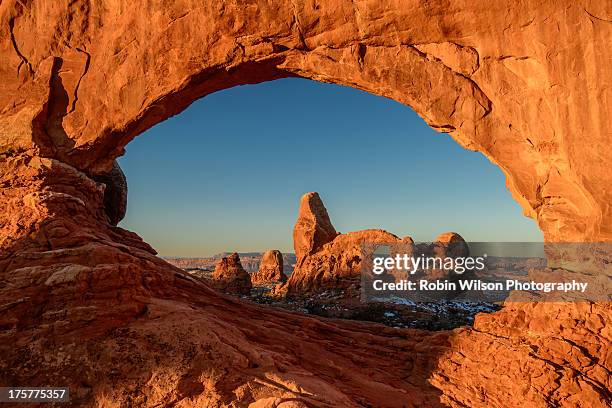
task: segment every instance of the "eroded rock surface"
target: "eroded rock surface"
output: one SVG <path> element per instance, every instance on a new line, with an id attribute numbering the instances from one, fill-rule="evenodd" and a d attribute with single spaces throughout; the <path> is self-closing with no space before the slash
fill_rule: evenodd
<path id="1" fill-rule="evenodd" d="M 111 224 L 115 226 L 124 218 L 127 210 L 128 189 L 127 184 L 127 180 L 122 170 L 117 161 L 115 161 L 110 172 L 99 175 L 95 177 L 95 180 L 104 184 L 105 185 L 104 200 L 105 210 Z"/>
<path id="2" fill-rule="evenodd" d="M 293 233 L 294 251 L 298 261 L 308 255 L 316 251 L 326 244 L 332 241 L 338 234 L 332 224 L 326 209 L 317 192 L 309 192 L 302 196 L 300 203 L 298 218 L 294 226 Z"/>
<path id="3" fill-rule="evenodd" d="M 238 254 L 234 252 L 230 255 L 219 260 L 212 275 L 213 284 L 218 289 L 224 292 L 242 295 L 248 295 L 252 287 L 251 280 L 249 273 L 245 271 L 240 262 L 240 259 Z"/>
<path id="4" fill-rule="evenodd" d="M 347 295 L 358 296 L 364 259 L 378 246 L 386 246 L 394 253 L 433 257 L 443 260 L 448 257 L 454 258 L 469 256 L 469 248 L 462 236 L 455 232 L 447 232 L 439 235 L 434 242 L 415 244 L 411 237 L 400 238 L 393 234 L 380 229 L 372 229 L 341 234 L 335 231 L 328 213 L 318 193 L 310 192 L 302 196 L 299 214 L 294 229 L 294 246 L 297 257 L 295 268 L 285 286 L 275 288 L 274 294 L 281 296 L 304 295 L 314 291 L 324 291 L 330 289 L 354 289 Z M 466 277 L 432 264 L 432 268 L 422 268 L 416 276 L 429 280 Z M 398 272 L 396 279 L 406 279 L 405 272 Z M 313 239 L 317 231 L 334 231 L 326 234 L 319 233 L 318 239 Z M 394 274 L 391 270 L 387 277 L 393 280 Z"/>
<path id="5" fill-rule="evenodd" d="M 4 385 L 69 385 L 74 406 L 283 406 L 438 406 L 514 406 L 519 398 L 523 406 L 606 406 L 610 398 L 610 304 L 508 304 L 501 312 L 477 317 L 474 327 L 441 333 L 383 328 L 379 325 L 321 320 L 262 308 L 224 297 L 153 255 L 154 251 L 135 234 L 112 226 L 104 206 L 104 187 L 92 177 L 108 172 L 128 142 L 148 128 L 177 113 L 198 98 L 232 86 L 294 76 L 352 86 L 410 105 L 434 128 L 450 134 L 461 146 L 482 152 L 505 173 L 509 190 L 528 216 L 535 218 L 548 241 L 612 241 L 612 189 L 601 187 L 612 185 L 609 119 L 612 83 L 608 58 L 612 34 L 610 2 L 584 1 L 418 2 L 347 1 L 230 3 L 226 2 L 58 1 L 7 0 L 0 3 L 0 332 L 0 382 Z"/>
<path id="6" fill-rule="evenodd" d="M 449 133 L 464 147 L 482 152 L 506 173 L 508 187 L 527 215 L 536 218 L 548 240 L 610 240 L 612 236 L 611 208 L 612 192 L 598 186 L 612 184 L 607 168 L 612 156 L 609 149 L 599 149 L 610 140 L 606 113 L 612 109 L 606 91 L 612 86 L 606 54 L 612 36 L 610 3 L 585 0 L 576 2 L 540 1 L 486 3 L 433 1 L 422 4 L 378 2 L 322 1 L 315 6 L 287 1 L 227 9 L 219 3 L 190 4 L 162 1 L 153 7 L 146 2 L 131 2 L 128 14 L 124 2 L 95 2 L 37 3 L 13 0 L 4 2 L 0 11 L 2 50 L 0 109 L 1 148 L 7 150 L 56 158 L 91 174 L 110 171 L 114 159 L 124 151 L 125 144 L 144 130 L 187 107 L 194 99 L 227 87 L 296 75 L 355 87 L 396 100 L 414 108 L 433 128 Z"/>
<path id="7" fill-rule="evenodd" d="M 269 250 L 264 252 L 260 262 L 258 271 L 252 274 L 251 275 L 251 280 L 253 284 L 275 284 L 287 282 L 287 277 L 283 271 L 284 263 L 282 253 L 277 250 Z"/>
<path id="8" fill-rule="evenodd" d="M 375 244 L 400 244 L 401 242 L 412 243 L 412 239 L 408 237 L 403 240 L 392 234 L 383 230 L 373 229 L 342 234 L 338 233 L 333 226 L 328 213 L 318 193 L 310 192 L 302 196 L 298 217 L 293 231 L 294 249 L 297 258 L 294 270 L 286 284 L 275 291 L 278 295 L 290 295 L 303 294 L 316 290 L 358 288 L 362 263 L 367 250 L 364 246 Z"/>

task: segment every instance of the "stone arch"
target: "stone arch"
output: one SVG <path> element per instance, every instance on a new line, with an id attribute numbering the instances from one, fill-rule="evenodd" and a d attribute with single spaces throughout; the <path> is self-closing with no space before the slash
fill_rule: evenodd
<path id="1" fill-rule="evenodd" d="M 603 171 L 606 153 L 579 143 L 580 136 L 587 133 L 594 142 L 606 139 L 604 112 L 609 103 L 603 94 L 589 91 L 590 83 L 610 81 L 600 75 L 602 61 L 593 57 L 583 69 L 584 81 L 578 80 L 564 54 L 588 55 L 589 48 L 603 46 L 610 26 L 577 6 L 569 8 L 569 16 L 585 28 L 576 33 L 547 31 L 550 21 L 561 17 L 562 11 L 552 2 L 537 5 L 528 3 L 493 11 L 486 5 L 460 5 L 442 1 L 419 4 L 405 1 L 384 5 L 377 1 L 328 3 L 318 1 L 261 3 L 255 2 L 198 5 L 188 1 L 156 5 L 133 5 L 144 13 L 139 19 L 126 12 L 125 6 L 107 7 L 103 4 L 74 4 L 63 9 L 35 7 L 29 2 L 7 2 L 2 11 L 6 62 L 2 75 L 20 80 L 10 82 L 0 101 L 3 108 L 4 147 L 40 150 L 43 156 L 56 158 L 91 174 L 108 170 L 127 142 L 154 124 L 181 111 L 194 100 L 212 92 L 235 85 L 265 81 L 292 75 L 354 87 L 408 104 L 434 128 L 448 133 L 465 148 L 479 150 L 506 173 L 508 187 L 527 215 L 536 218 L 547 240 L 606 240 L 611 237 L 609 195 L 595 187 Z M 582 104 L 567 105 L 568 86 L 594 109 L 588 118 L 579 111 Z M 26 41 L 33 26 L 37 31 L 37 41 Z M 529 37 L 547 45 L 538 47 Z M 584 155 L 597 159 L 585 163 Z"/>
<path id="2" fill-rule="evenodd" d="M 609 304 L 514 304 L 495 314 L 477 318 L 474 329 L 448 333 L 380 331 L 357 323 L 335 324 L 274 312 L 262 319 L 258 308 L 217 296 L 154 256 L 154 251 L 134 234 L 112 226 L 104 212 L 104 187 L 93 179 L 110 170 L 126 144 L 147 128 L 181 111 L 196 99 L 229 86 L 265 81 L 292 75 L 356 87 L 410 105 L 431 127 L 448 133 L 464 147 L 481 151 L 504 171 L 510 191 L 528 215 L 536 218 L 548 241 L 611 241 L 612 233 L 610 184 L 607 114 L 612 79 L 605 53 L 612 37 L 611 8 L 604 2 L 504 2 L 500 3 L 433 1 L 263 1 L 69 2 L 10 0 L 0 3 L 0 79 L 0 257 L 2 320 L 10 344 L 18 344 L 19 351 L 0 349 L 11 371 L 0 375 L 2 382 L 43 380 L 48 385 L 64 375 L 85 402 L 101 402 L 104 395 L 119 404 L 135 403 L 123 388 L 112 394 L 109 353 L 120 361 L 119 376 L 142 391 L 140 403 L 191 399 L 197 403 L 229 404 L 230 398 L 274 406 L 286 401 L 311 405 L 354 406 L 361 402 L 418 398 L 414 404 L 486 405 L 491 402 L 512 405 L 519 394 L 527 404 L 571 403 L 575 397 L 592 406 L 603 405 L 609 396 L 606 326 L 611 325 Z M 67 360 L 50 363 L 45 357 L 56 343 L 62 343 Z M 336 367 L 305 359 L 306 353 L 331 357 L 330 350 L 337 356 Z M 182 341 L 168 345 L 169 333 L 181 332 Z M 29 370 L 28 358 L 42 363 L 36 373 Z M 169 347 L 185 360 L 162 354 Z M 105 378 L 99 386 L 84 378 Z M 150 371 L 163 380 L 151 383 Z M 174 325 L 179 317 L 187 330 Z M 253 322 L 267 323 L 264 331 Z"/>

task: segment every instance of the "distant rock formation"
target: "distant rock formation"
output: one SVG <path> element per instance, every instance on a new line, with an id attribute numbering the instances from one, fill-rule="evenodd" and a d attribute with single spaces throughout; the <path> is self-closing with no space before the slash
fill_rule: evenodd
<path id="1" fill-rule="evenodd" d="M 293 232 L 295 253 L 297 258 L 295 268 L 286 285 L 274 292 L 278 294 L 298 294 L 322 289 L 335 288 L 347 288 L 353 285 L 358 285 L 360 276 L 365 244 L 384 244 L 399 245 L 403 243 L 413 243 L 412 239 L 408 237 L 401 239 L 395 235 L 380 229 L 371 229 L 341 234 L 336 231 L 332 224 L 326 209 L 317 192 L 311 192 L 302 196 L 299 214 Z"/>
<path id="2" fill-rule="evenodd" d="M 163 257 L 167 262 L 182 269 L 187 270 L 201 269 L 213 271 L 218 261 L 222 258 L 232 254 L 230 253 L 221 253 L 210 257 Z M 255 252 L 248 252 L 244 253 L 239 253 L 240 261 L 244 269 L 249 273 L 256 273 L 259 269 L 259 267 L 263 253 Z M 292 253 L 283 253 L 283 270 L 287 272 L 291 272 L 296 262 L 296 256 Z"/>
<path id="3" fill-rule="evenodd" d="M 299 264 L 299 260 L 321 248 L 324 245 L 332 241 L 338 234 L 332 224 L 326 209 L 317 192 L 310 192 L 302 196 L 301 201 L 298 218 L 294 227 L 293 236 L 295 254 Z"/>
<path id="4" fill-rule="evenodd" d="M 245 271 L 240 262 L 240 259 L 238 254 L 234 252 L 227 257 L 223 257 L 216 265 L 215 269 L 212 275 L 213 284 L 217 289 L 228 293 L 244 295 L 249 295 L 252 287 L 250 275 Z"/>
<path id="5" fill-rule="evenodd" d="M 466 257 L 470 254 L 468 245 L 461 235 L 455 232 L 445 232 L 438 236 L 433 243 L 427 245 L 428 247 L 422 252 L 426 255 L 444 259 L 448 257 L 453 258 L 462 257 Z M 459 275 L 451 271 L 440 268 L 434 268 L 423 271 L 422 277 L 428 280 L 442 279 L 451 278 L 451 280 L 461 277 L 467 277 L 465 274 Z"/>
<path id="6" fill-rule="evenodd" d="M 283 258 L 282 253 L 278 250 L 269 250 L 263 253 L 259 266 L 259 270 L 251 275 L 251 282 L 254 284 L 260 284 L 283 283 L 287 281 L 287 277 L 283 271 Z"/>
<path id="7" fill-rule="evenodd" d="M 411 237 L 400 238 L 393 234 L 380 229 L 371 229 L 341 234 L 335 231 L 326 209 L 318 193 L 312 192 L 302 196 L 298 219 L 294 228 L 294 246 L 297 257 L 296 265 L 294 271 L 285 285 L 274 290 L 275 295 L 297 295 L 319 290 L 359 288 L 362 269 L 362 262 L 367 255 L 368 246 L 387 245 L 392 252 L 420 255 L 439 258 L 469 256 L 469 247 L 463 238 L 457 232 L 447 232 L 439 235 L 433 243 L 415 244 Z M 466 278 L 469 274 L 460 275 L 444 269 L 423 269 L 418 272 L 417 277 L 429 280 Z M 400 279 L 405 277 L 401 271 L 389 271 L 388 279 Z"/>
<path id="8" fill-rule="evenodd" d="M 466 242 L 461 235 L 455 232 L 446 232 L 441 234 L 435 239 L 434 243 L 436 247 L 436 255 L 443 257 L 449 256 L 452 257 L 465 257 L 469 256 L 469 248 Z"/>

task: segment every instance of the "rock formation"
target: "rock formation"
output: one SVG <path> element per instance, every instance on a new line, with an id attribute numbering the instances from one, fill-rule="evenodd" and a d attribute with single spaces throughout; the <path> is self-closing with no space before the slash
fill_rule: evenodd
<path id="1" fill-rule="evenodd" d="M 105 210 L 111 224 L 112 225 L 116 226 L 125 216 L 127 209 L 128 190 L 126 178 L 122 170 L 117 161 L 115 161 L 110 172 L 99 175 L 94 178 L 95 180 L 104 184 L 105 185 L 104 198 L 104 202 Z"/>
<path id="2" fill-rule="evenodd" d="M 395 235 L 381 229 L 373 229 L 340 234 L 335 231 L 327 211 L 318 193 L 312 192 L 304 195 L 301 200 L 300 211 L 293 232 L 295 253 L 299 254 L 294 271 L 286 285 L 275 290 L 276 295 L 300 295 L 315 291 L 324 291 L 330 289 L 345 289 L 351 286 L 359 288 L 362 269 L 362 262 L 375 245 L 386 245 L 395 253 L 421 255 L 443 259 L 469 256 L 469 246 L 457 232 L 447 232 L 439 235 L 433 243 L 414 244 L 411 237 L 399 238 Z M 415 276 L 428 280 L 466 278 L 467 274 L 459 275 L 447 269 L 422 269 Z M 400 272 L 395 279 L 406 279 L 404 272 Z M 331 231 L 326 234 L 316 231 Z"/>
<path id="3" fill-rule="evenodd" d="M 330 221 L 328 213 L 317 192 L 311 192 L 302 196 L 300 204 L 299 213 L 293 232 L 294 251 L 298 262 L 307 255 L 311 254 L 319 249 L 324 245 L 332 241 L 338 234 Z"/>
<path id="4" fill-rule="evenodd" d="M 474 406 L 529 406 L 606 406 L 610 398 L 610 303 L 515 303 L 492 315 L 478 315 L 472 328 L 436 333 L 386 328 L 371 324 L 323 320 L 266 309 L 220 295 L 154 255 L 154 251 L 136 235 L 112 225 L 104 201 L 104 184 L 94 181 L 98 175 L 108 173 L 128 142 L 145 130 L 179 112 L 200 97 L 234 86 L 294 76 L 351 86 L 410 105 L 433 128 L 448 133 L 465 148 L 480 151 L 503 170 L 510 191 L 529 217 L 536 219 L 547 241 L 612 241 L 612 206 L 608 114 L 612 109 L 609 51 L 612 34 L 610 2 L 578 1 L 421 2 L 397 1 L 254 2 L 238 6 L 229 2 L 59 1 L 5 0 L 0 5 L 0 369 L 1 385 L 66 385 L 75 406 L 298 406 Z"/>
<path id="5" fill-rule="evenodd" d="M 432 244 L 424 251 L 427 256 L 434 256 L 441 259 L 444 259 L 448 257 L 454 258 L 459 257 L 465 257 L 469 256 L 469 248 L 462 236 L 454 232 L 446 232 L 438 236 Z M 432 281 L 438 279 L 446 279 L 455 280 L 461 278 L 467 278 L 466 274 L 459 275 L 451 271 L 440 268 L 434 268 L 423 271 L 423 277 L 428 280 Z"/>
<path id="6" fill-rule="evenodd" d="M 310 192 L 302 196 L 298 218 L 293 230 L 294 248 L 297 257 L 295 269 L 284 287 L 277 290 L 276 294 L 287 294 L 291 295 L 302 294 L 315 290 L 338 289 L 345 289 L 359 284 L 362 262 L 365 256 L 364 245 L 377 244 L 399 245 L 407 242 L 412 243 L 412 239 L 407 237 L 403 240 L 385 230 L 373 229 L 341 234 L 337 233 L 332 224 L 327 211 L 318 193 Z"/>
<path id="7" fill-rule="evenodd" d="M 469 248 L 462 236 L 455 232 L 448 232 L 441 234 L 435 239 L 434 244 L 435 248 L 434 251 L 438 257 L 465 257 L 470 255 Z"/>
<path id="8" fill-rule="evenodd" d="M 264 252 L 260 262 L 258 271 L 250 275 L 252 284 L 275 284 L 287 282 L 287 277 L 283 271 L 283 257 L 281 252 L 277 250 L 269 250 Z"/>
<path id="9" fill-rule="evenodd" d="M 230 255 L 219 260 L 212 275 L 213 283 L 216 288 L 224 292 L 242 295 L 248 295 L 252 288 L 250 275 L 245 271 L 240 262 L 240 259 L 238 254 L 234 252 Z"/>

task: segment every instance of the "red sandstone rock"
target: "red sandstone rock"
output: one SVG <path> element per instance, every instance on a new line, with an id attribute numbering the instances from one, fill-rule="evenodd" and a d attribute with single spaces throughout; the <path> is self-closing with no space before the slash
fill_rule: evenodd
<path id="1" fill-rule="evenodd" d="M 223 257 L 216 265 L 212 277 L 214 286 L 220 290 L 229 293 L 247 295 L 250 293 L 252 285 L 250 276 L 241 265 L 239 255 L 235 252 L 227 257 Z"/>
<path id="2" fill-rule="evenodd" d="M 369 230 L 340 234 L 335 231 L 325 207 L 317 192 L 306 193 L 302 198 L 299 213 L 293 232 L 294 244 L 297 259 L 295 268 L 284 288 L 279 288 L 275 293 L 300 294 L 314 290 L 333 288 L 346 288 L 352 285 L 358 284 L 362 263 L 365 254 L 363 245 L 377 243 L 384 244 L 399 243 L 400 239 L 394 235 L 382 230 Z"/>
<path id="3" fill-rule="evenodd" d="M 301 199 L 298 218 L 294 227 L 293 233 L 294 251 L 298 262 L 303 257 L 316 251 L 326 244 L 332 241 L 338 234 L 330 221 L 328 213 L 317 192 L 311 192 L 303 195 Z"/>
<path id="4" fill-rule="evenodd" d="M 596 106 L 599 113 L 612 110 L 605 92 L 592 92 L 588 89 L 610 89 L 612 81 L 604 54 L 590 50 L 606 50 L 611 32 L 609 3 L 586 0 L 564 4 L 555 1 L 487 4 L 468 1 L 454 2 L 450 9 L 444 1 L 412 6 L 401 3 L 370 2 L 357 6 L 351 2 L 323 2 L 314 7 L 285 1 L 229 12 L 214 1 L 198 8 L 163 0 L 154 7 L 136 0 L 130 9 L 143 11 L 137 17 L 122 12 L 122 2 L 113 3 L 115 7 L 77 2 L 65 7 L 12 0 L 3 2 L 0 12 L 2 48 L 0 107 L 0 148 L 57 158 L 90 174 L 109 171 L 115 158 L 123 153 L 125 144 L 146 129 L 182 110 L 196 98 L 234 85 L 264 81 L 294 75 L 356 87 L 397 100 L 414 108 L 432 127 L 449 133 L 464 147 L 482 152 L 504 171 L 510 191 L 528 215 L 537 219 L 548 240 L 612 240 L 612 208 L 602 204 L 612 202 L 611 192 L 598 186 L 612 184 L 610 173 L 606 171 L 612 152 L 598 147 L 608 144 L 605 114 L 592 114 L 585 106 Z M 568 94 L 579 95 L 575 104 L 567 105 Z M 585 60 L 579 64 L 570 64 L 571 59 Z"/>
<path id="5" fill-rule="evenodd" d="M 439 235 L 434 242 L 435 248 L 434 252 L 441 257 L 465 257 L 470 255 L 468 244 L 465 241 L 462 236 L 454 232 L 447 232 Z"/>
<path id="6" fill-rule="evenodd" d="M 117 161 L 114 161 L 112 170 L 109 172 L 95 177 L 95 180 L 104 184 L 105 185 L 104 198 L 105 210 L 111 224 L 116 226 L 125 216 L 127 209 L 128 188 L 126 178 L 122 170 Z"/>
<path id="7" fill-rule="evenodd" d="M 469 247 L 463 238 L 455 232 L 447 232 L 439 235 L 432 244 L 420 244 L 415 247 L 412 238 L 406 237 L 402 239 L 384 230 L 365 230 L 336 235 L 329 241 L 319 246 L 311 245 L 311 249 L 300 251 L 301 255 L 297 259 L 294 271 L 285 286 L 277 288 L 274 293 L 278 295 L 301 295 L 309 292 L 345 288 L 351 286 L 359 287 L 363 260 L 377 245 L 387 245 L 394 253 L 411 254 L 416 250 L 418 254 L 443 259 L 469 256 Z M 322 201 L 317 193 L 309 193 L 302 197 L 302 203 L 294 231 L 294 246 L 296 250 L 301 247 L 300 242 L 312 242 L 312 231 L 333 228 L 328 214 Z M 425 269 L 414 275 L 427 280 L 466 277 L 444 269 Z M 316 208 L 321 217 L 313 217 L 310 204 L 312 197 L 316 198 Z M 395 279 L 406 279 L 405 272 L 398 272 Z M 304 218 L 315 221 L 308 223 L 308 228 L 304 228 Z M 320 221 L 324 226 L 319 226 Z"/>
<path id="8" fill-rule="evenodd" d="M 283 257 L 280 251 L 276 250 L 270 250 L 263 253 L 259 266 L 259 270 L 251 275 L 251 282 L 254 284 L 260 284 L 283 283 L 287 281 L 287 277 L 283 271 Z"/>
<path id="9" fill-rule="evenodd" d="M 468 245 L 463 238 L 458 233 L 452 232 L 446 232 L 438 236 L 432 244 L 424 251 L 427 256 L 433 256 L 442 260 L 449 258 L 466 257 L 470 254 Z M 422 277 L 430 281 L 447 279 L 453 281 L 466 278 L 472 274 L 468 273 L 458 274 L 451 270 L 446 270 L 443 268 L 431 268 L 422 272 L 424 274 L 415 273 L 415 278 Z"/>
<path id="10" fill-rule="evenodd" d="M 346 288 L 350 286 L 359 284 L 362 261 L 366 253 L 363 245 L 376 244 L 400 244 L 400 239 L 396 236 L 383 230 L 371 229 L 338 235 L 333 241 L 323 246 L 319 251 L 298 260 L 296 266 L 287 283 L 288 294 L 300 294 L 314 290 L 323 290 L 331 288 Z"/>
<path id="11" fill-rule="evenodd" d="M 449 133 L 461 146 L 482 152 L 506 174 L 508 188 L 528 216 L 536 219 L 547 241 L 612 241 L 612 195 L 611 184 L 608 116 L 612 83 L 607 51 L 612 33 L 610 2 L 582 1 L 418 2 L 260 2 L 238 7 L 226 2 L 110 2 L 5 0 L 0 5 L 0 339 L 0 385 L 67 385 L 74 406 L 255 406 L 299 404 L 310 406 L 437 406 L 440 402 L 453 406 L 573 406 L 595 407 L 609 405 L 611 304 L 509 303 L 501 312 L 476 317 L 475 328 L 436 333 L 386 328 L 371 324 L 322 320 L 263 308 L 223 297 L 160 259 L 137 235 L 111 225 L 104 204 L 104 187 L 91 176 L 108 172 L 131 138 L 185 108 L 197 98 L 228 87 L 296 75 L 359 88 L 410 105 L 434 128 Z"/>
<path id="12" fill-rule="evenodd" d="M 368 248 L 364 252 L 364 245 L 377 244 L 398 244 L 402 241 L 394 235 L 382 230 L 369 230 L 340 234 L 336 232 L 332 224 L 327 211 L 318 193 L 310 192 L 302 196 L 298 217 L 293 231 L 294 247 L 296 255 L 296 265 L 286 285 L 275 289 L 277 295 L 288 295 L 302 294 L 315 290 L 323 290 L 333 288 L 347 288 L 352 285 L 358 285 L 363 260 Z M 411 244 L 411 239 L 407 238 Z"/>

